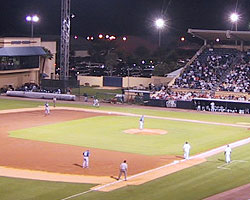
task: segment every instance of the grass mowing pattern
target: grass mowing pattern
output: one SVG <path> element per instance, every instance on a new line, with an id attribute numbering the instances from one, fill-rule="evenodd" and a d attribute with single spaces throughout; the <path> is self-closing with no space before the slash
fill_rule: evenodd
<path id="1" fill-rule="evenodd" d="M 64 198 L 67 196 L 89 190 L 89 188 L 93 187 L 95 185 L 87 184 L 79 184 L 61 183 L 53 182 L 41 181 L 22 179 L 10 178 L 0 177 L 0 199 L 3 200 L 56 200 Z"/>
<path id="2" fill-rule="evenodd" d="M 164 199 L 171 200 L 199 200 L 230 189 L 246 184 L 250 183 L 250 175 L 249 171 L 250 159 L 250 145 L 244 145 L 244 146 L 233 149 L 232 158 L 234 160 L 242 160 L 249 161 L 246 163 L 240 163 L 229 165 L 232 170 L 223 170 L 216 168 L 224 163 L 224 155 L 221 153 L 210 158 L 207 162 L 178 172 L 138 186 L 130 186 L 110 192 L 93 192 L 71 199 L 74 200 L 82 200 L 86 199 L 91 200 L 142 200 L 160 200 Z M 12 199 L 25 200 L 40 200 L 49 199 L 58 200 L 87 190 L 93 185 L 85 184 L 75 184 L 51 182 L 40 181 L 36 181 L 21 179 L 6 178 L 0 177 L 0 194 L 1 200 L 8 200 Z"/>
<path id="3" fill-rule="evenodd" d="M 195 113 L 191 112 L 185 112 L 181 111 L 177 112 L 164 110 L 156 110 L 145 108 L 132 108 L 126 107 L 106 106 L 102 106 L 102 104 L 100 108 L 93 108 L 93 106 L 89 105 L 73 104 L 73 102 L 70 102 L 66 103 L 60 103 L 56 104 L 59 106 L 74 107 L 82 108 L 95 109 L 109 111 L 116 111 L 121 112 L 132 113 L 142 115 L 151 115 L 155 116 L 168 117 L 184 119 L 189 119 L 196 120 L 213 122 L 228 123 L 234 124 L 239 123 L 248 123 L 250 127 L 250 116 L 248 115 L 244 115 L 240 116 L 238 115 L 234 116 L 228 115 L 208 114 L 200 112 Z M 0 99 L 0 110 L 3 110 L 19 108 L 27 108 L 32 107 L 43 106 L 45 102 L 33 101 L 29 100 L 29 101 L 25 100 L 21 101 L 21 100 Z"/>
<path id="4" fill-rule="evenodd" d="M 249 164 L 250 166 L 250 157 L 249 153 L 250 149 L 250 145 L 244 145 L 246 146 L 233 149 L 233 160 L 242 160 L 249 161 L 246 163 L 239 163 L 231 165 L 231 170 L 225 170 L 217 169 L 217 166 L 224 164 L 224 156 L 222 153 L 212 157 L 205 163 L 186 169 L 139 186 L 129 186 L 121 189 L 106 193 L 97 192 L 89 193 L 81 197 L 75 198 L 71 200 L 81 200 L 85 199 L 92 200 L 124 200 L 122 199 L 131 200 L 160 200 L 164 199 L 171 200 L 199 200 L 234 188 L 246 184 L 250 183 Z"/>
<path id="5" fill-rule="evenodd" d="M 92 147 L 110 150 L 149 155 L 162 155 L 167 154 L 178 155 L 182 155 L 182 146 L 185 141 L 189 141 L 192 146 L 191 154 L 195 154 L 238 140 L 249 137 L 249 131 L 243 128 L 238 128 L 214 125 L 199 124 L 187 122 L 180 122 L 156 119 L 145 119 L 145 128 L 160 129 L 168 131 L 168 133 L 164 135 L 134 135 L 122 133 L 124 130 L 132 128 L 138 128 L 139 124 L 139 118 L 134 117 L 114 116 L 99 116 L 54 124 L 13 131 L 9 134 L 12 137 L 56 143 L 67 144 L 88 147 Z"/>

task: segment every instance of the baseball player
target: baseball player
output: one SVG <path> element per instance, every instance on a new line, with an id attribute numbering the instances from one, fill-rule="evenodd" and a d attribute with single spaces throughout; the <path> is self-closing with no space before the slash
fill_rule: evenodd
<path id="1" fill-rule="evenodd" d="M 88 168 L 89 166 L 89 161 L 90 151 L 88 150 L 84 152 L 83 153 L 83 166 L 81 167 L 85 168 Z"/>
<path id="2" fill-rule="evenodd" d="M 224 152 L 226 163 L 230 163 L 231 161 L 231 154 L 232 150 L 228 144 Z"/>
<path id="3" fill-rule="evenodd" d="M 121 177 L 123 173 L 124 174 L 124 178 L 126 178 L 123 180 L 127 181 L 127 174 L 128 166 L 126 162 L 126 160 L 124 160 L 123 163 L 120 164 L 120 171 L 119 175 L 117 179 L 118 181 Z"/>
<path id="4" fill-rule="evenodd" d="M 57 100 L 55 96 L 53 98 L 53 106 L 56 107 L 56 100 Z"/>
<path id="5" fill-rule="evenodd" d="M 95 107 L 99 107 L 99 100 L 96 98 L 94 98 L 93 105 Z"/>
<path id="6" fill-rule="evenodd" d="M 215 103 L 213 102 L 210 103 L 211 108 L 211 112 L 215 112 Z"/>
<path id="7" fill-rule="evenodd" d="M 49 115 L 50 114 L 50 110 L 48 102 L 46 102 L 45 105 L 45 116 Z"/>
<path id="8" fill-rule="evenodd" d="M 140 118 L 139 122 L 139 126 L 140 130 L 144 129 L 144 116 L 143 114 Z"/>
<path id="9" fill-rule="evenodd" d="M 184 146 L 183 144 L 184 157 L 186 160 L 189 159 L 189 155 L 191 147 L 189 143 L 187 142 L 185 142 Z"/>

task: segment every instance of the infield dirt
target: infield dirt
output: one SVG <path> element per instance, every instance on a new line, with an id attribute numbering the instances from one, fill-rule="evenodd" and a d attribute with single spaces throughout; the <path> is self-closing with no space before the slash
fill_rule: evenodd
<path id="1" fill-rule="evenodd" d="M 39 126 L 73 120 L 98 116 L 104 116 L 105 114 L 78 111 L 62 110 L 53 110 L 50 116 L 45 117 L 43 109 L 35 111 L 0 114 L 0 144 L 1 148 L 0 155 L 0 166 L 23 169 L 35 170 L 68 174 L 104 176 L 117 175 L 118 171 L 119 165 L 125 158 L 129 165 L 129 174 L 131 175 L 135 174 L 170 163 L 174 160 L 181 159 L 174 156 L 147 156 L 143 155 L 119 152 L 99 149 L 52 143 L 12 138 L 7 135 L 9 131 Z M 82 169 L 82 152 L 87 149 L 90 149 L 91 153 L 90 162 L 90 168 L 86 169 Z"/>

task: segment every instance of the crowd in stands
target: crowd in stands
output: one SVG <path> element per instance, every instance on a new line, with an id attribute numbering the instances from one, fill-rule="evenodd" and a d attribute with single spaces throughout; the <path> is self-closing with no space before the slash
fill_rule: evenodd
<path id="1" fill-rule="evenodd" d="M 189 66 L 187 66 L 179 78 L 176 79 L 174 86 L 177 88 L 185 88 L 196 89 L 211 90 L 216 83 L 220 80 L 225 70 L 233 63 L 234 59 L 239 52 L 235 49 L 224 49 L 220 48 L 216 49 L 211 48 L 207 48 L 199 55 L 197 57 L 193 63 Z"/>
<path id="2" fill-rule="evenodd" d="M 241 92 L 245 93 L 245 92 L 249 93 L 250 91 L 250 55 L 248 54 L 243 54 L 241 59 L 239 63 L 237 63 L 226 77 L 226 78 L 219 87 L 219 90 L 222 91 Z"/>
<path id="3" fill-rule="evenodd" d="M 246 101 L 250 101 L 250 99 L 247 99 L 246 96 L 238 96 L 230 94 L 221 96 L 212 94 L 208 91 L 197 92 L 191 91 L 175 91 L 170 88 L 165 87 L 167 86 L 162 86 L 160 90 L 150 90 L 153 92 L 151 96 L 151 99 L 173 100 L 179 100 L 190 101 L 194 98 L 201 98 L 216 99 L 231 100 Z"/>

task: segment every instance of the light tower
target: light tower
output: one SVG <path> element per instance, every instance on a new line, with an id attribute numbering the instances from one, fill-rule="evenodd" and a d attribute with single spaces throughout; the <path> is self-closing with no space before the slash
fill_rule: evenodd
<path id="1" fill-rule="evenodd" d="M 163 29 L 165 26 L 165 20 L 161 18 L 159 18 L 155 20 L 155 25 L 159 32 L 158 40 L 158 44 L 160 48 L 161 46 L 161 33 Z"/>
<path id="2" fill-rule="evenodd" d="M 70 37 L 70 16 L 71 18 L 70 12 L 70 8 L 71 0 L 61 0 L 61 32 L 60 51 L 60 79 L 63 80 L 68 80 L 69 76 L 69 55 Z"/>

